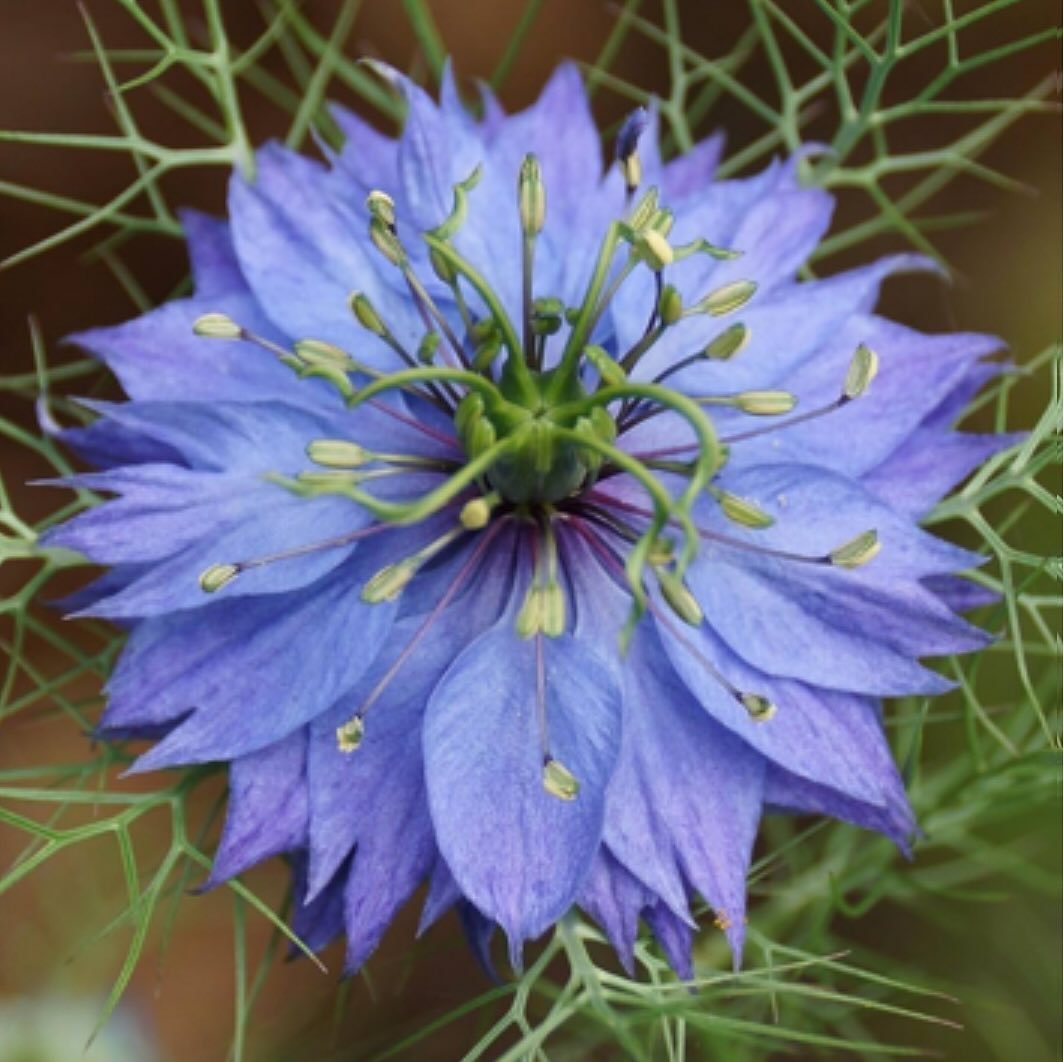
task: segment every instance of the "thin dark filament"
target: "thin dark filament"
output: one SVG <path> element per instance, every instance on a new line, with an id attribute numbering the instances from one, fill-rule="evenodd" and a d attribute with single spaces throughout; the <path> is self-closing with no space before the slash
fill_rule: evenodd
<path id="1" fill-rule="evenodd" d="M 288 359 L 300 356 L 295 352 L 287 349 L 241 326 L 240 338 L 261 348 L 281 359 Z M 453 412 L 444 395 L 430 383 L 425 392 L 415 387 L 405 388 L 406 391 L 435 405 L 447 414 Z M 383 338 L 398 356 L 412 368 L 418 367 L 417 363 L 390 333 Z"/>
<path id="2" fill-rule="evenodd" d="M 684 649 L 688 651 L 713 679 L 735 699 L 741 703 L 742 692 L 729 681 L 677 627 L 652 598 L 648 596 L 647 607 L 656 620 L 669 632 Z M 613 551 L 592 532 L 581 525 L 580 521 L 574 521 L 573 526 L 575 531 L 583 537 L 597 558 L 604 571 L 620 586 L 626 586 L 624 567 Z"/>
<path id="3" fill-rule="evenodd" d="M 463 566 L 397 658 L 367 696 L 354 714 L 363 719 L 369 710 L 383 694 L 402 668 L 425 636 L 440 617 L 480 561 L 489 546 L 503 526 L 501 522 L 496 522 L 485 530 Z"/>
<path id="4" fill-rule="evenodd" d="M 546 684 L 544 638 L 542 632 L 538 632 L 535 636 L 536 701 L 536 714 L 542 759 L 545 765 L 551 758 L 546 705 Z"/>
<path id="5" fill-rule="evenodd" d="M 396 529 L 398 525 L 383 523 L 376 523 L 369 526 L 328 539 L 251 559 L 235 562 L 234 566 L 241 572 L 317 552 L 341 547 L 350 543 L 364 539 L 385 531 Z"/>
<path id="6" fill-rule="evenodd" d="M 852 400 L 844 395 L 827 405 L 784 419 L 776 420 L 759 428 L 720 437 L 719 442 L 724 445 L 730 445 L 770 434 L 831 413 L 847 405 Z M 697 450 L 697 446 L 686 444 L 681 446 L 632 454 L 638 459 L 643 460 L 689 453 Z M 647 418 L 643 416 L 642 420 L 636 421 L 619 428 L 620 432 L 629 430 Z M 654 410 L 651 415 L 657 415 L 660 410 Z"/>
<path id="7" fill-rule="evenodd" d="M 435 331 L 436 327 L 431 322 L 430 318 L 435 320 L 452 351 L 456 364 L 466 369 L 470 369 L 471 365 L 466 356 L 463 345 L 451 328 L 449 323 L 437 306 L 412 269 L 408 267 L 404 272 L 409 288 L 428 331 Z"/>
<path id="8" fill-rule="evenodd" d="M 786 428 L 826 415 L 839 409 L 846 405 L 850 400 L 847 396 L 843 395 L 830 404 L 759 428 L 721 438 L 721 442 L 725 444 L 731 444 L 762 436 Z"/>
<path id="9" fill-rule="evenodd" d="M 823 565 L 831 563 L 830 557 L 825 555 L 816 556 L 769 548 L 696 526 L 696 530 L 701 538 L 730 547 L 761 555 L 803 563 Z M 620 500 L 607 498 L 603 495 L 590 492 L 588 497 L 603 501 L 605 504 L 648 519 L 655 515 L 652 511 Z M 679 526 L 676 520 L 669 520 L 670 525 Z"/>
<path id="10" fill-rule="evenodd" d="M 367 404 L 398 421 L 453 449 L 460 450 L 461 446 L 456 439 L 426 425 L 414 418 L 394 409 L 379 399 L 370 399 Z"/>

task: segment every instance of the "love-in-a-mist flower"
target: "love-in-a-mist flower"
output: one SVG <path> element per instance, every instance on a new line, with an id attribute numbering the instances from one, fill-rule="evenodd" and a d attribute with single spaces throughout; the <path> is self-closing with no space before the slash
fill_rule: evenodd
<path id="1" fill-rule="evenodd" d="M 801 184 L 794 159 L 743 180 L 715 181 L 716 139 L 664 165 L 652 116 L 639 110 L 623 128 L 607 168 L 578 73 L 563 66 L 530 109 L 508 117 L 489 96 L 473 118 L 447 75 L 439 105 L 399 74 L 383 71 L 405 95 L 409 114 L 397 141 L 338 110 L 347 146 L 324 165 L 270 144 L 257 153 L 255 177 L 232 176 L 228 221 L 184 215 L 196 293 L 124 324 L 75 337 L 114 371 L 129 397 L 66 438 L 102 470 L 76 482 L 115 497 L 54 531 L 50 539 L 111 567 L 80 608 L 128 627 L 130 636 L 109 685 L 102 734 L 157 738 L 136 771 L 223 760 L 230 769 L 229 812 L 211 880 L 218 883 L 272 854 L 289 853 L 297 876 L 296 930 L 316 949 L 343 931 L 351 969 L 369 956 L 397 910 L 427 880 L 424 926 L 455 905 L 481 947 L 500 925 L 513 955 L 576 906 L 597 920 L 627 963 L 642 918 L 679 971 L 689 973 L 693 899 L 709 903 L 739 959 L 745 926 L 745 877 L 764 810 L 823 813 L 881 831 L 904 847 L 915 825 L 880 725 L 879 697 L 941 692 L 948 684 L 917 659 L 978 648 L 985 637 L 958 616 L 975 594 L 956 574 L 978 559 L 919 530 L 917 519 L 1000 442 L 951 430 L 959 410 L 990 374 L 994 340 L 978 335 L 925 336 L 873 313 L 882 279 L 929 263 L 903 255 L 822 280 L 795 279 L 830 223 L 831 197 Z"/>

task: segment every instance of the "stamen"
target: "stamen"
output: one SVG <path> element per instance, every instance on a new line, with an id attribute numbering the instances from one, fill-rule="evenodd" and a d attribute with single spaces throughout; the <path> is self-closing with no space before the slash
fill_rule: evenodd
<path id="1" fill-rule="evenodd" d="M 243 329 L 224 313 L 213 312 L 202 315 L 193 323 L 193 332 L 198 336 L 214 338 L 241 338 Z"/>
<path id="2" fill-rule="evenodd" d="M 302 556 L 344 546 L 391 529 L 389 525 L 379 523 L 314 543 L 308 544 L 271 554 L 232 563 L 215 564 L 205 569 L 199 578 L 201 589 L 206 593 L 214 593 L 236 579 L 238 575 L 246 571 Z"/>
<path id="3" fill-rule="evenodd" d="M 424 564 L 437 555 L 469 530 L 464 525 L 460 524 L 438 537 L 407 558 L 384 567 L 370 578 L 363 587 L 360 598 L 367 603 L 376 604 L 395 601 Z"/>
<path id="4" fill-rule="evenodd" d="M 518 179 L 518 193 L 519 213 L 522 232 L 522 298 L 523 346 L 525 359 L 535 367 L 534 360 L 533 307 L 533 273 L 536 239 L 544 226 L 546 205 L 545 190 L 538 161 L 534 155 L 528 153 L 523 160 Z"/>
<path id="5" fill-rule="evenodd" d="M 694 364 L 704 360 L 713 360 L 726 361 L 740 352 L 748 343 L 750 336 L 750 329 L 740 321 L 726 329 L 715 337 L 702 349 L 680 360 L 667 368 L 654 378 L 653 383 L 661 383 L 670 377 Z"/>
<path id="6" fill-rule="evenodd" d="M 220 321 L 208 322 L 205 327 L 211 331 L 196 333 L 218 338 L 238 338 L 251 343 L 269 352 L 291 368 L 299 357 L 309 357 L 313 345 L 322 364 L 327 360 L 324 356 L 325 347 L 337 351 L 341 349 L 315 340 L 300 340 L 295 344 L 296 350 L 303 350 L 303 354 L 294 353 L 238 325 L 223 314 L 206 314 L 193 325 L 194 332 L 198 323 L 206 318 L 224 319 L 238 329 L 234 336 L 229 328 L 224 333 L 212 330 L 221 328 Z M 369 401 L 370 405 L 380 412 L 452 449 L 458 449 L 457 440 L 381 402 Z M 354 361 L 345 353 L 340 351 L 345 361 L 345 367 L 372 376 L 375 371 Z"/>
<path id="7" fill-rule="evenodd" d="M 338 746 L 341 751 L 354 751 L 358 746 L 357 740 L 351 749 L 345 749 L 343 743 L 345 735 L 357 734 L 360 741 L 364 720 L 369 710 L 379 699 L 400 671 L 425 636 L 444 612 L 477 565 L 502 527 L 502 523 L 495 523 L 485 531 L 473 549 L 465 563 L 399 655 L 356 710 L 352 717 L 337 730 Z"/>
<path id="8" fill-rule="evenodd" d="M 712 291 L 688 309 L 685 316 L 703 313 L 713 316 L 722 316 L 735 311 L 748 303 L 758 289 L 758 285 L 752 280 L 738 280 L 726 284 Z"/>
<path id="9" fill-rule="evenodd" d="M 631 112 L 625 119 L 618 133 L 615 150 L 618 163 L 624 178 L 627 197 L 631 199 L 643 179 L 641 161 L 637 150 L 638 142 L 649 122 L 649 115 L 645 108 L 639 107 Z"/>
<path id="10" fill-rule="evenodd" d="M 647 607 L 659 622 L 696 660 L 711 678 L 727 691 L 729 695 L 745 708 L 755 722 L 768 721 L 775 713 L 775 706 L 766 698 L 758 694 L 741 690 L 728 680 L 672 622 L 650 598 Z M 622 581 L 624 569 L 612 550 L 578 520 L 573 522 L 573 527 L 589 545 L 605 571 L 617 581 Z"/>
<path id="11" fill-rule="evenodd" d="M 810 555 L 774 549 L 723 534 L 695 525 L 699 537 L 733 548 L 795 562 L 852 569 L 859 567 L 874 559 L 881 547 L 877 532 L 873 529 L 867 530 L 826 554 Z M 655 515 L 652 511 L 615 498 L 592 491 L 587 496 L 609 506 L 649 519 Z M 677 524 L 676 520 L 669 520 L 669 524 Z"/>
<path id="12" fill-rule="evenodd" d="M 559 761 L 550 756 L 545 759 L 543 769 L 543 788 L 551 795 L 559 799 L 569 802 L 577 798 L 580 786 L 575 776 Z"/>

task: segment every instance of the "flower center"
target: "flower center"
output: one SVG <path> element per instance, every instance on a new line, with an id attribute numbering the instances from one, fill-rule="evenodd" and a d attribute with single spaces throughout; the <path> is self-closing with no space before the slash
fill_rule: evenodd
<path id="1" fill-rule="evenodd" d="M 649 350 L 680 320 L 697 315 L 718 318 L 740 311 L 757 290 L 753 281 L 729 281 L 688 305 L 663 275 L 672 262 L 695 255 L 728 260 L 737 254 L 700 238 L 680 247 L 668 242 L 674 218 L 653 187 L 636 200 L 641 174 L 636 148 L 641 119 L 625 125 L 617 145 L 627 193 L 624 215 L 608 225 L 579 303 L 568 307 L 555 297 L 533 297 L 536 247 L 546 216 L 546 190 L 536 157 L 526 155 L 517 180 L 522 272 L 520 317 L 516 325 L 492 285 L 456 245 L 481 170 L 455 185 L 453 211 L 440 225 L 422 234 L 432 271 L 451 294 L 446 314 L 421 280 L 401 236 L 394 202 L 381 190 L 368 195 L 369 235 L 378 252 L 399 271 L 426 330 L 416 351 L 406 349 L 365 294 L 352 294 L 349 304 L 359 324 L 390 347 L 403 367 L 384 374 L 327 342 L 301 339 L 289 350 L 252 334 L 222 314 L 207 314 L 194 327 L 200 335 L 249 341 L 272 352 L 301 377 L 324 378 L 353 410 L 368 405 L 437 443 L 437 456 L 374 452 L 349 439 L 312 439 L 306 451 L 318 469 L 272 480 L 300 495 L 341 494 L 359 504 L 375 520 L 369 527 L 281 554 L 212 566 L 200 576 L 204 591 L 215 593 L 249 568 L 351 543 L 360 538 L 452 511 L 456 523 L 414 553 L 385 567 L 364 585 L 361 596 L 371 604 L 396 599 L 424 566 L 465 536 L 480 535 L 459 575 L 424 621 L 430 628 L 508 522 L 529 528 L 528 585 L 514 621 L 521 638 L 535 638 L 540 660 L 543 638 L 560 637 L 569 626 L 560 532 L 584 543 L 611 578 L 626 585 L 633 605 L 621 635 L 622 648 L 648 608 L 668 627 L 674 617 L 697 628 L 704 621 L 701 609 L 685 582 L 685 572 L 705 540 L 794 562 L 856 568 L 876 555 L 878 536 L 869 530 L 821 557 L 765 548 L 697 525 L 692 511 L 707 496 L 727 519 L 747 530 L 769 527 L 773 517 L 715 483 L 731 447 L 775 428 L 757 427 L 719 438 L 706 409 L 723 406 L 754 417 L 775 417 L 778 428 L 827 414 L 863 394 L 877 371 L 877 358 L 866 346 L 858 347 L 838 398 L 824 407 L 788 417 L 797 401 L 787 390 L 760 390 L 693 396 L 666 385 L 672 376 L 703 360 L 725 362 L 744 348 L 750 333 L 742 322 L 723 327 L 702 347 L 645 381 L 635 372 Z M 615 297 L 636 270 L 649 270 L 655 284 L 646 326 L 627 350 L 607 338 L 607 349 L 591 341 Z M 657 416 L 669 416 L 681 442 L 663 449 L 643 451 L 624 445 L 624 434 Z M 706 672 L 759 721 L 776 710 L 763 696 L 735 688 L 676 631 L 674 637 L 699 657 Z M 413 498 L 385 497 L 371 489 L 374 481 L 413 474 L 443 477 L 439 485 Z M 363 717 L 417 643 L 421 632 L 337 736 L 347 752 L 361 741 Z M 576 782 L 552 756 L 543 721 L 544 786 L 562 800 L 574 797 Z M 646 507 L 621 499 L 598 484 L 625 475 L 646 493 Z M 451 420 L 453 436 L 422 421 L 420 402 L 436 408 Z M 384 398 L 392 391 L 412 397 L 411 413 Z"/>

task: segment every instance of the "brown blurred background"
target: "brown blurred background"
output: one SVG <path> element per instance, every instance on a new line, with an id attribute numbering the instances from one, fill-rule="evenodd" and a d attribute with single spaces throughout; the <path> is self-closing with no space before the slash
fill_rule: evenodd
<path id="1" fill-rule="evenodd" d="M 986 219 L 972 228 L 936 234 L 936 243 L 959 271 L 952 287 L 924 279 L 892 282 L 886 306 L 899 319 L 934 331 L 957 327 L 1001 334 L 1022 362 L 1059 334 L 1060 142 L 1055 118 L 1036 117 L 1018 122 L 983 158 L 1029 188 L 1027 194 L 1008 194 L 966 177 L 953 182 L 934 209 L 984 211 Z M 54 861 L 3 899 L 0 997 L 58 993 L 102 995 L 122 960 L 125 933 L 77 949 L 114 915 L 123 888 L 113 843 L 106 839 Z M 224 893 L 182 902 L 166 960 L 152 944 L 133 981 L 128 1001 L 159 1041 L 164 1059 L 205 1060 L 224 1058 L 232 1025 L 233 991 L 230 896 Z M 0 0 L 0 128 L 113 133 L 98 67 L 69 58 L 87 48 L 87 33 L 75 4 L 60 0 Z M 408 943 L 417 918 L 408 910 L 371 966 L 374 989 L 354 981 L 334 1057 L 365 1058 L 366 1044 L 386 1043 L 487 987 L 450 919 L 433 931 L 412 958 Z M 84 238 L 0 274 L 0 372 L 17 373 L 33 368 L 26 315 L 35 314 L 52 357 L 64 359 L 57 340 L 76 329 L 130 318 L 137 309 Z M 860 935 L 892 954 L 923 960 L 930 975 L 968 987 L 1021 1017 L 1014 1059 L 1041 1059 L 1044 1014 L 1024 1014 L 1012 962 L 1060 937 L 1054 910 L 1043 911 L 1053 935 L 1023 939 L 1033 923 L 1011 921 L 1007 904 L 958 934 L 901 943 L 888 913 L 872 912 Z M 252 1059 L 330 1058 L 329 1026 L 335 1001 L 335 979 L 300 961 L 273 972 L 250 1028 Z M 559 58 L 593 61 L 616 20 L 612 8 L 598 0 L 546 0 L 502 96 L 510 109 L 529 103 Z M 125 155 L 0 144 L 0 179 L 100 203 L 119 191 L 131 176 Z M 524 5 L 521 0 L 433 0 L 432 10 L 462 78 L 485 77 L 494 68 Z M 87 744 L 65 717 L 22 715 L 4 724 L 0 765 L 77 761 Z M 417 50 L 398 0 L 365 0 L 346 50 L 410 67 Z M 682 0 L 679 6 L 689 45 L 719 55 L 743 29 L 747 10 L 743 4 Z M 129 246 L 126 262 L 153 301 L 168 296 L 187 269 L 179 242 L 146 238 Z M 1023 94 L 1058 66 L 1055 44 L 981 70 L 971 96 L 996 97 Z M 26 247 L 67 223 L 68 218 L 0 196 L 0 258 Z M 1050 25 L 1055 14 L 1047 2 L 1025 0 L 966 37 L 966 48 L 981 50 Z M 37 519 L 55 499 L 18 486 L 49 469 L 0 439 L 3 474 L 23 517 Z M 667 91 L 667 68 L 659 47 L 631 33 L 613 70 L 648 90 Z M 213 169 L 186 172 L 166 183 L 172 202 L 222 212 L 225 175 Z M 141 47 L 145 42 L 116 0 L 91 0 L 88 7 L 108 47 Z M 991 1033 L 979 1032 L 979 1042 L 931 1032 L 920 1039 L 956 1058 L 1011 1057 Z M 702 132 L 723 126 L 733 147 L 747 143 L 763 130 L 742 107 L 724 102 Z M 189 135 L 149 93 L 134 94 L 145 128 L 166 142 Z M 263 19 L 254 3 L 228 0 L 223 5 L 231 38 L 246 44 L 262 31 Z M 244 98 L 254 141 L 281 133 L 277 112 L 249 91 Z M 267 897 L 281 898 L 287 873 L 276 861 L 248 879 Z M 911 149 L 937 143 L 952 127 L 945 119 L 938 129 L 913 122 Z M 628 104 L 603 90 L 594 103 L 603 125 L 617 120 Z M 768 68 L 755 63 L 743 79 L 758 95 L 774 100 Z M 307 0 L 304 9 L 321 27 L 332 25 L 336 3 Z M 0 413 L 30 422 L 27 404 L 0 394 Z M 251 921 L 251 957 L 257 959 L 269 933 L 260 919 Z M 1 831 L 0 866 L 9 864 L 23 840 Z M 940 4 L 923 0 L 906 17 L 935 21 Z M 929 67 L 916 64 L 903 76 L 925 84 Z M 11 590 L 21 574 L 0 572 L 0 589 Z M 896 240 L 861 249 L 856 258 L 899 244 Z M 661 20 L 657 2 L 647 0 L 646 17 Z M 458 1057 L 461 1034 L 446 1052 L 431 1057 Z M 790 9 L 808 17 L 815 6 L 808 0 Z M 334 972 L 342 960 L 335 948 L 325 958 Z M 95 692 L 88 682 L 78 693 L 91 699 Z M 856 201 L 843 210 L 866 209 Z"/>

